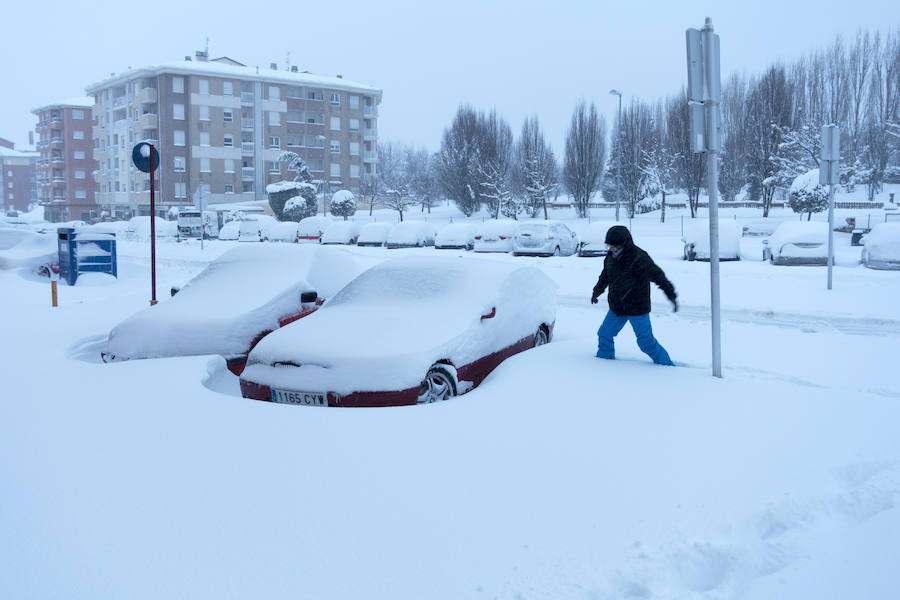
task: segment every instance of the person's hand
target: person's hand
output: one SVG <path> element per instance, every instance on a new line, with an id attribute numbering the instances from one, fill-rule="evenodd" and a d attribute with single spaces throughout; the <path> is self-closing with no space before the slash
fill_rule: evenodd
<path id="1" fill-rule="evenodd" d="M 679 305 L 677 300 L 676 299 L 672 299 L 674 300 L 671 300 L 673 307 L 673 313 L 677 313 L 679 309 Z"/>
<path id="2" fill-rule="evenodd" d="M 591 303 L 594 304 L 598 303 L 598 299 L 596 296 L 592 296 L 591 299 Z"/>

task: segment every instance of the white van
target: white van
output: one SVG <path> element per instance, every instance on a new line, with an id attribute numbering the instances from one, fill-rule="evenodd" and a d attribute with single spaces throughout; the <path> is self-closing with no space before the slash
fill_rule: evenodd
<path id="1" fill-rule="evenodd" d="M 178 215 L 177 221 L 178 235 L 178 239 L 195 238 L 203 237 L 206 239 L 218 237 L 219 231 L 219 226 L 218 215 L 216 211 L 201 211 L 198 209 L 180 209 Z"/>

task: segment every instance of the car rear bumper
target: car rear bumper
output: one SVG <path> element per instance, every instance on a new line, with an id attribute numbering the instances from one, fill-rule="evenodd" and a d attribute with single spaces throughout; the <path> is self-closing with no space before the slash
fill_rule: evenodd
<path id="1" fill-rule="evenodd" d="M 417 404 L 419 387 L 404 390 L 388 391 L 356 392 L 344 395 L 333 392 L 326 392 L 328 407 L 378 407 L 407 406 Z M 272 389 L 269 385 L 261 384 L 241 378 L 240 386 L 243 397 L 256 400 L 273 402 Z"/>

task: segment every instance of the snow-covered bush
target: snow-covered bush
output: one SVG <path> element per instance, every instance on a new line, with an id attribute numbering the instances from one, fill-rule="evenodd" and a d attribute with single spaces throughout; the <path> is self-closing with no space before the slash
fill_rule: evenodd
<path id="1" fill-rule="evenodd" d="M 298 181 L 282 181 L 266 185 L 266 191 L 269 197 L 269 203 L 278 220 L 287 220 L 298 221 L 303 218 L 315 214 L 317 207 L 317 202 L 314 184 Z"/>
<path id="2" fill-rule="evenodd" d="M 352 192 L 348 190 L 340 190 L 332 196 L 330 207 L 331 215 L 340 216 L 345 220 L 350 216 L 354 216 L 356 209 L 356 200 Z"/>
<path id="3" fill-rule="evenodd" d="M 828 190 L 823 186 L 819 185 L 819 169 L 813 169 L 795 178 L 790 188 L 789 197 L 789 205 L 794 212 L 802 214 L 807 212 L 809 221 L 813 213 L 821 212 L 828 207 Z"/>

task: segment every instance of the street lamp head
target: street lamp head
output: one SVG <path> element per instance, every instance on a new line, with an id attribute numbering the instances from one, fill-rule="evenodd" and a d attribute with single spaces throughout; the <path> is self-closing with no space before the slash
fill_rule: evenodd
<path id="1" fill-rule="evenodd" d="M 621 97 L 622 93 L 619 91 L 615 89 L 611 89 L 609 92 L 609 94 L 614 95 Z"/>

